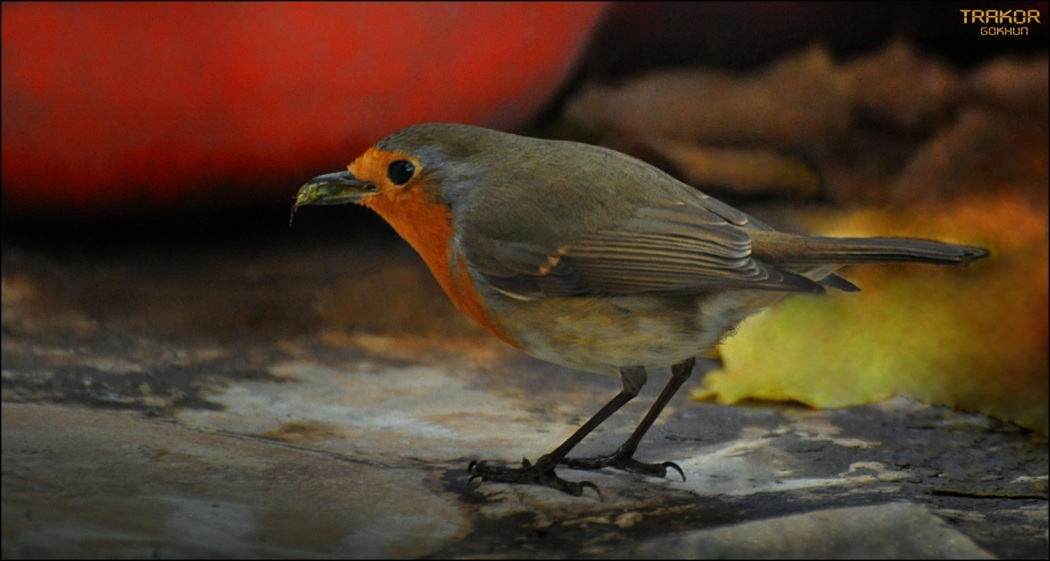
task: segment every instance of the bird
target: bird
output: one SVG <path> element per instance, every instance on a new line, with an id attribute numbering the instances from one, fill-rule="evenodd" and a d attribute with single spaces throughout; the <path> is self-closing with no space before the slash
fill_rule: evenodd
<path id="1" fill-rule="evenodd" d="M 455 306 L 501 340 L 535 358 L 578 370 L 619 375 L 622 389 L 564 442 L 532 463 L 526 458 L 517 466 L 471 460 L 467 469 L 471 481 L 544 485 L 578 497 L 588 488 L 602 495 L 593 482 L 563 480 L 555 468 L 596 470 L 606 467 L 654 477 L 666 477 L 670 469 L 686 477 L 675 462 L 646 463 L 635 458 L 637 447 L 669 401 L 692 374 L 698 357 L 710 352 L 747 317 L 791 295 L 860 290 L 835 272 L 845 265 L 897 262 L 967 265 L 990 254 L 983 248 L 910 238 L 834 238 L 782 232 L 634 157 L 593 144 L 528 137 L 465 124 L 423 123 L 396 131 L 366 150 L 343 170 L 314 177 L 297 191 L 291 216 L 303 205 L 360 204 L 378 213 L 419 255 Z M 637 427 L 613 453 L 588 458 L 568 457 L 574 446 L 639 393 L 652 369 L 670 367 L 670 378 Z"/>

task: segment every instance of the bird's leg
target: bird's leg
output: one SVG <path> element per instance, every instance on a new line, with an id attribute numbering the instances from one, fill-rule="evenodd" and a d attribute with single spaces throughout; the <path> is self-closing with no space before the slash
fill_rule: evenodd
<path id="1" fill-rule="evenodd" d="M 521 468 L 489 465 L 485 462 L 471 461 L 468 467 L 472 479 L 479 478 L 483 481 L 511 483 L 542 484 L 575 496 L 580 496 L 585 488 L 592 488 L 600 495 L 600 490 L 591 482 L 572 482 L 564 480 L 557 476 L 554 470 L 560 463 L 564 463 L 566 455 L 582 440 L 604 421 L 637 395 L 647 377 L 644 367 L 621 368 L 623 389 L 558 447 L 549 453 L 539 458 L 534 465 L 524 458 Z"/>
<path id="2" fill-rule="evenodd" d="M 641 422 L 625 442 L 612 454 L 590 458 L 566 458 L 560 463 L 572 469 L 599 469 L 605 467 L 611 467 L 635 473 L 660 477 L 665 477 L 668 468 L 675 469 L 685 481 L 684 474 L 679 466 L 673 462 L 645 463 L 635 460 L 633 456 L 641 440 L 670 400 L 691 375 L 696 362 L 694 357 L 673 366 L 670 379 Z"/>

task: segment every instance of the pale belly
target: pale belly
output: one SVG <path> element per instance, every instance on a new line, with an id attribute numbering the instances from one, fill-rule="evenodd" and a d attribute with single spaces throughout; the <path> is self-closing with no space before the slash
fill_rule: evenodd
<path id="1" fill-rule="evenodd" d="M 502 325 L 518 342 L 524 351 L 538 358 L 569 367 L 593 372 L 616 373 L 622 367 L 666 367 L 703 353 L 714 347 L 743 319 L 784 297 L 784 293 L 765 291 L 719 291 L 712 295 L 659 296 L 626 296 L 603 298 L 542 298 L 526 301 L 502 297 L 496 299 Z"/>

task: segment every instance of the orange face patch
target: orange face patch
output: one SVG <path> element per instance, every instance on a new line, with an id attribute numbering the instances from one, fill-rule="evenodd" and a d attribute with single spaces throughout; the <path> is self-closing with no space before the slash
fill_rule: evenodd
<path id="1" fill-rule="evenodd" d="M 383 150 L 373 147 L 348 166 L 349 171 L 360 180 L 376 185 L 376 192 L 364 198 L 360 203 L 375 211 L 389 223 L 421 256 L 444 291 L 458 308 L 499 338 L 517 347 L 517 343 L 485 310 L 470 275 L 462 264 L 464 258 L 458 254 L 454 271 L 450 244 L 454 233 L 452 216 L 448 206 L 441 200 L 440 189 L 430 183 L 431 179 L 418 159 L 406 153 Z M 390 165 L 400 160 L 410 161 L 415 168 L 414 175 L 404 184 L 396 185 L 389 176 Z"/>
<path id="2" fill-rule="evenodd" d="M 348 169 L 357 179 L 371 183 L 377 187 L 377 193 L 382 194 L 395 195 L 411 186 L 419 176 L 423 167 L 416 157 L 402 152 L 384 150 L 372 147 L 350 164 Z M 395 184 L 389 176 L 391 164 L 400 160 L 411 162 L 416 169 L 416 174 L 408 183 L 400 185 Z"/>

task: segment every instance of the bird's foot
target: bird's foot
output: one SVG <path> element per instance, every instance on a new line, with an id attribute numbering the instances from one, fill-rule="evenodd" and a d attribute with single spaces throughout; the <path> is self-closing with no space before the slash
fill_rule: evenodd
<path id="1" fill-rule="evenodd" d="M 669 468 L 678 472 L 684 482 L 685 480 L 684 472 L 676 463 L 668 461 L 659 463 L 646 463 L 633 459 L 633 452 L 627 453 L 622 450 L 618 450 L 611 454 L 587 458 L 565 458 L 559 463 L 571 469 L 584 470 L 594 470 L 609 467 L 633 473 L 656 477 L 666 477 Z"/>
<path id="2" fill-rule="evenodd" d="M 600 489 L 594 484 L 588 481 L 576 482 L 564 480 L 557 475 L 554 470 L 559 462 L 549 460 L 547 456 L 543 456 L 534 465 L 527 459 L 522 459 L 522 467 L 516 468 L 501 466 L 492 466 L 483 461 L 471 461 L 467 469 L 470 474 L 470 480 L 479 479 L 484 482 L 492 482 L 518 484 L 531 484 L 544 485 L 574 496 L 581 496 L 584 490 L 589 488 L 594 490 L 601 499 Z"/>

